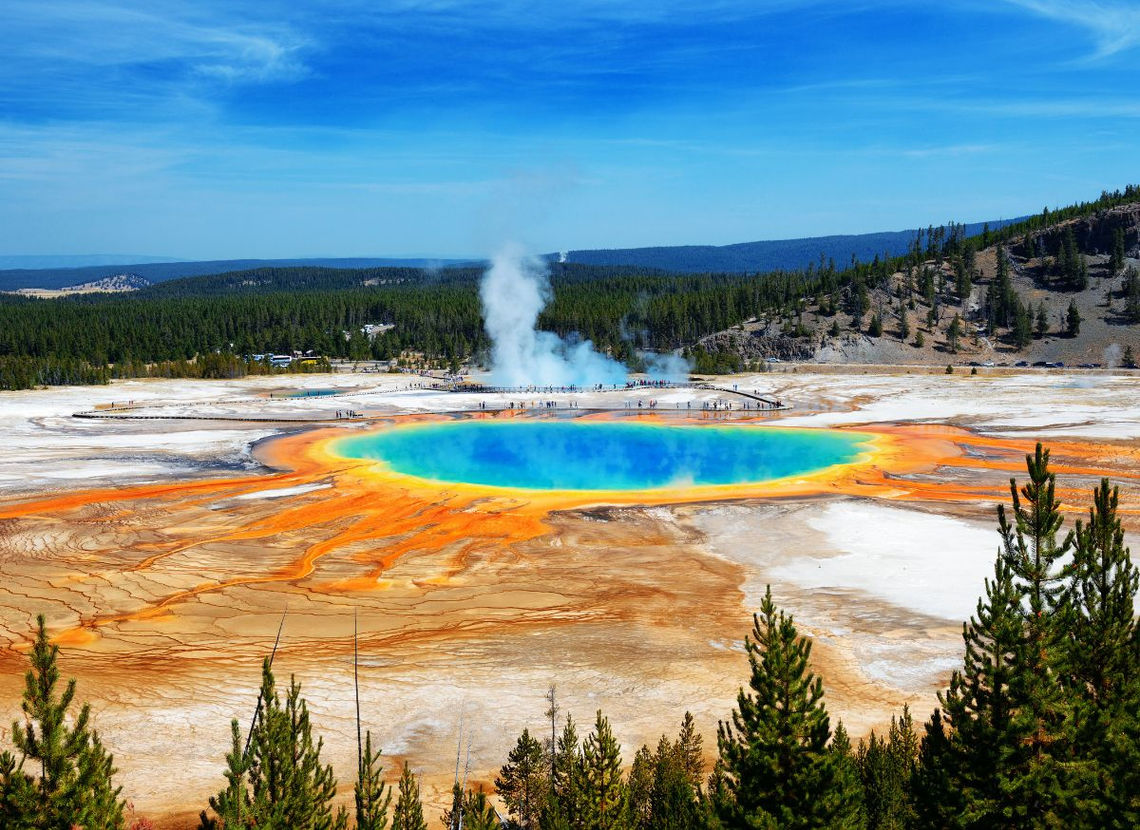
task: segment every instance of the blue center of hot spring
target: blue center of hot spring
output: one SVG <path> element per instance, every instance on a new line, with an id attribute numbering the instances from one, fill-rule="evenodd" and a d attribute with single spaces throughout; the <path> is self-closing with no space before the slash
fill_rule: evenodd
<path id="1" fill-rule="evenodd" d="M 667 426 L 604 422 L 547 421 L 501 422 L 463 421 L 401 427 L 339 440 L 335 450 L 344 457 L 380 460 L 395 472 L 431 480 L 539 490 L 638 490 L 701 485 L 723 485 L 762 482 L 807 473 L 855 460 L 866 447 L 868 436 L 855 433 L 748 426 Z"/>

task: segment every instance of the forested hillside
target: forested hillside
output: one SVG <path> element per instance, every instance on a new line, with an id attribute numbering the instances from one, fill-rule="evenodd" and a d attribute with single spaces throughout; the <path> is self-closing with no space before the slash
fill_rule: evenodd
<path id="1" fill-rule="evenodd" d="M 638 348 L 687 351 L 699 371 L 731 372 L 771 357 L 854 360 L 869 356 L 869 362 L 953 362 L 957 355 L 992 355 L 1008 363 L 1042 354 L 1067 355 L 1082 344 L 1097 354 L 1109 343 L 1123 343 L 1121 358 L 1136 338 L 1140 321 L 1140 188 L 1132 187 L 970 237 L 965 226 L 951 225 L 915 236 L 906 255 L 841 266 L 829 261 L 800 270 L 750 274 L 672 274 L 647 268 L 551 263 L 553 297 L 538 324 L 562 335 L 577 333 L 622 360 L 632 360 Z M 90 383 L 109 377 L 153 373 L 155 363 L 189 361 L 211 354 L 242 356 L 267 352 L 312 351 L 328 358 L 389 359 L 406 353 L 426 363 L 453 367 L 479 358 L 487 348 L 478 299 L 479 267 L 428 270 L 406 267 L 354 269 L 273 267 L 167 281 L 128 295 L 84 295 L 45 300 L 7 295 L 0 297 L 0 389 L 52 383 Z M 363 330 L 369 324 L 391 326 L 373 337 Z"/>

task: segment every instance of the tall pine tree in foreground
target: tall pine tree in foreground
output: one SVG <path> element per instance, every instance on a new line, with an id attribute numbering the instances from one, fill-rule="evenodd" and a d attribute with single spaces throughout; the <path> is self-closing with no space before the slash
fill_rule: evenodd
<path id="1" fill-rule="evenodd" d="M 507 763 L 501 769 L 495 781 L 495 788 L 518 827 L 527 829 L 536 827 L 546 796 L 549 767 L 540 742 L 531 736 L 528 729 L 524 729 L 515 747 L 509 754 Z"/>
<path id="2" fill-rule="evenodd" d="M 300 830 L 340 830 L 347 827 L 348 817 L 344 809 L 333 811 L 332 801 L 336 794 L 336 781 L 331 766 L 321 764 L 322 739 L 314 739 L 306 701 L 301 697 L 299 684 L 293 678 L 283 703 L 280 697 L 270 665 L 268 658 L 263 665 L 261 695 L 255 723 L 246 749 L 239 753 L 240 733 L 234 722 L 233 731 L 233 752 L 227 758 L 227 788 L 209 803 L 218 818 L 202 814 L 202 828 L 234 828 L 232 816 L 244 811 L 246 826 L 293 828 Z"/>
<path id="3" fill-rule="evenodd" d="M 115 771 L 112 758 L 90 726 L 90 708 L 85 703 L 73 718 L 69 713 L 76 691 L 76 680 L 72 680 L 59 692 L 58 647 L 49 642 L 44 615 L 37 617 L 37 632 L 30 656 L 31 666 L 26 674 L 22 708 L 25 722 L 12 724 L 12 737 L 20 758 L 8 751 L 0 753 L 0 826 L 8 830 L 68 830 L 76 826 L 89 830 L 118 830 L 123 827 L 124 803 L 112 781 Z"/>
<path id="4" fill-rule="evenodd" d="M 1014 716 L 1024 733 L 1024 746 L 1028 754 L 1023 763 L 1008 769 L 1009 778 L 1004 785 L 1012 797 L 1021 803 L 1027 819 L 1034 821 L 1062 821 L 1076 809 L 1084 772 L 1072 766 L 1072 701 L 1060 685 L 1058 673 L 1065 660 L 1064 626 L 1068 613 L 1060 561 L 1071 552 L 1074 537 L 1071 532 L 1058 541 L 1063 521 L 1057 496 L 1055 476 L 1049 469 L 1050 452 L 1038 443 L 1033 454 L 1025 456 L 1029 481 L 1020 489 L 1012 478 L 1010 488 L 1014 523 L 1010 525 L 1003 505 L 998 508 L 999 531 L 1003 541 L 1003 556 L 1019 596 L 1016 608 L 1020 615 L 1023 643 L 1013 680 L 1015 700 Z"/>
<path id="5" fill-rule="evenodd" d="M 751 669 L 749 692 L 740 690 L 731 722 L 722 722 L 718 728 L 719 772 L 722 779 L 712 794 L 721 821 L 730 828 L 770 827 L 791 828 L 856 827 L 860 821 L 858 794 L 841 772 L 837 758 L 829 751 L 830 722 L 823 701 L 823 682 L 809 671 L 811 642 L 799 636 L 791 617 L 777 611 L 769 587 L 755 620 L 752 636 L 744 641 Z"/>
<path id="6" fill-rule="evenodd" d="M 1014 826 L 1026 817 L 1020 793 L 1010 786 L 1027 764 L 1027 745 L 1032 731 L 1018 715 L 1023 702 L 1017 677 L 1025 653 L 1018 593 L 1008 564 L 1000 556 L 995 563 L 993 579 L 986 581 L 985 597 L 979 600 L 975 615 L 963 628 L 965 654 L 963 670 L 954 672 L 947 691 L 939 694 L 940 710 L 936 709 L 926 729 L 916 790 L 924 823 L 932 827 L 977 827 Z"/>
<path id="7" fill-rule="evenodd" d="M 628 793 L 622 774 L 621 749 L 612 732 L 608 719 L 598 709 L 594 731 L 583 741 L 582 758 L 582 817 L 581 826 L 587 830 L 624 830 L 630 826 L 628 807 Z"/>
<path id="8" fill-rule="evenodd" d="M 1138 576 L 1123 545 L 1123 532 L 1117 515 L 1118 495 L 1105 480 L 1095 491 L 1087 525 L 1079 521 L 1075 532 L 1061 538 L 1062 520 L 1047 452 L 1039 445 L 1027 459 L 1029 482 L 1022 488 L 1011 482 L 1014 522 L 1010 522 L 1003 508 L 998 510 L 1002 547 L 975 617 L 964 627 L 965 659 L 927 727 L 915 791 L 924 825 L 938 827 L 1135 827 L 1139 812 L 1136 740 L 1138 736 L 1137 635 L 1133 612 Z"/>
<path id="9" fill-rule="evenodd" d="M 383 769 L 380 763 L 381 755 L 380 750 L 373 750 L 371 734 L 368 730 L 358 763 L 358 776 L 354 791 L 355 813 L 355 830 L 385 830 L 388 826 L 388 812 L 392 799 L 391 788 L 386 785 L 383 779 Z"/>
<path id="10" fill-rule="evenodd" d="M 428 830 L 424 817 L 419 784 L 418 780 L 411 770 L 409 764 L 405 761 L 397 788 L 398 794 L 392 817 L 392 830 Z"/>
<path id="11" fill-rule="evenodd" d="M 543 830 L 561 830 L 578 826 L 584 809 L 584 777 L 583 762 L 576 725 L 568 712 L 565 725 L 555 748 L 552 766 L 553 776 L 546 801 L 541 814 L 539 825 Z"/>
<path id="12" fill-rule="evenodd" d="M 1136 682 L 1140 664 L 1135 646 L 1137 635 L 1134 600 L 1140 585 L 1140 574 L 1131 561 L 1118 515 L 1119 491 L 1105 478 L 1094 492 L 1087 523 L 1077 521 L 1068 592 L 1066 687 L 1075 700 L 1075 746 L 1079 748 L 1082 766 L 1092 768 L 1089 777 L 1093 794 L 1081 803 L 1084 812 L 1102 826 L 1134 827 L 1140 822 L 1140 777 L 1134 771 L 1140 755 L 1135 746 L 1140 705 Z"/>

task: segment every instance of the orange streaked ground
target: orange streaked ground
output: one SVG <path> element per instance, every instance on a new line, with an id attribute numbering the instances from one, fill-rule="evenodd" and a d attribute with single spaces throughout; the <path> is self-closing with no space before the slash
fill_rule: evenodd
<path id="1" fill-rule="evenodd" d="M 496 685 L 503 671 L 515 673 L 516 695 L 540 696 L 545 678 L 558 670 L 610 675 L 643 695 L 666 655 L 676 654 L 668 696 L 648 707 L 654 730 L 672 722 L 660 712 L 696 708 L 708 733 L 738 684 L 739 653 L 709 650 L 708 643 L 740 640 L 749 612 L 741 607 L 740 567 L 704 555 L 682 527 L 656 522 L 643 508 L 716 502 L 799 501 L 836 496 L 875 499 L 972 514 L 1006 498 L 1009 476 L 1021 475 L 1032 442 L 980 436 L 958 427 L 874 425 L 857 430 L 874 435 L 872 450 L 857 463 L 763 485 L 624 492 L 516 492 L 466 485 L 444 486 L 386 472 L 371 462 L 343 459 L 329 450 L 342 429 L 319 429 L 271 441 L 258 449 L 271 474 L 80 491 L 0 505 L 0 551 L 8 579 L 2 595 L 4 694 L 12 700 L 25 633 L 35 612 L 44 608 L 87 694 L 147 710 L 137 697 L 140 683 L 169 709 L 196 721 L 190 733 L 181 722 L 172 734 L 210 748 L 186 771 L 194 787 L 160 787 L 137 801 L 170 810 L 200 804 L 217 786 L 229 715 L 241 712 L 282 609 L 290 607 L 283 664 L 320 689 L 321 677 L 341 677 L 351 645 L 345 610 L 361 609 L 362 653 L 376 657 L 374 702 L 415 723 L 416 684 L 447 699 L 466 675 L 495 690 L 499 706 L 522 706 Z M 1121 504 L 1131 528 L 1139 515 L 1140 448 L 1125 443 L 1052 441 L 1050 445 L 1068 510 L 1081 511 L 1090 479 L 1108 474 L 1125 485 Z M 820 644 L 816 652 L 834 702 L 881 715 L 917 698 L 862 681 L 841 648 Z M 388 739 L 387 745 L 418 762 L 446 748 L 451 723 Z M 332 708 L 337 686 L 313 707 L 336 731 L 346 727 Z M 132 749 L 117 755 L 132 784 L 145 779 Z M 278 488 L 322 487 L 280 499 L 245 498 Z M 472 416 L 404 415 L 378 425 L 448 417 L 520 417 L 489 414 Z M 711 419 L 642 414 L 641 420 L 701 423 Z M 844 717 L 858 729 L 877 715 Z M 738 413 L 733 422 L 754 423 Z"/>

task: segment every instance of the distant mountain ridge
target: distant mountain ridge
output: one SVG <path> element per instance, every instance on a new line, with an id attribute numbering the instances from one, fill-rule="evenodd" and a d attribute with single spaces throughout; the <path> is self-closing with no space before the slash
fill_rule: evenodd
<path id="1" fill-rule="evenodd" d="M 746 273 L 801 269 L 818 262 L 821 256 L 841 267 L 848 265 L 853 256 L 866 263 L 878 256 L 894 256 L 905 253 L 920 229 L 910 229 L 901 231 L 748 242 L 721 246 L 697 245 L 612 249 L 586 249 L 544 255 L 545 260 L 587 265 L 641 267 L 676 273 Z M 80 267 L 34 267 L 0 269 L 0 292 L 27 288 L 58 289 L 95 281 L 129 271 L 155 284 L 175 279 L 268 268 L 314 266 L 347 269 L 392 267 L 437 268 L 482 264 L 478 259 L 379 258 L 300 258 L 296 259 L 250 259 L 106 264 Z M 980 234 L 987 223 L 993 231 L 1026 218 L 965 224 L 966 235 Z M 22 258 L 0 257 L 0 263 Z"/>
<path id="2" fill-rule="evenodd" d="M 741 273 L 799 269 L 818 262 L 821 256 L 826 260 L 832 259 L 839 268 L 847 266 L 853 256 L 862 262 L 871 262 L 877 256 L 896 256 L 906 253 L 919 229 L 849 235 L 837 235 L 739 243 L 720 246 L 692 245 L 618 249 L 572 250 L 562 254 L 551 254 L 546 258 L 557 261 L 564 257 L 567 262 L 592 265 L 619 265 L 636 266 L 685 273 Z M 986 225 L 996 230 L 1027 218 L 1021 217 L 1015 219 L 973 223 L 964 225 L 966 236 L 981 233 Z"/>
<path id="3" fill-rule="evenodd" d="M 101 266 L 120 268 L 141 264 L 158 263 L 171 263 L 184 261 L 184 258 L 131 254 L 59 254 L 55 255 L 0 255 L 0 270 L 68 269 Z"/>
<path id="4" fill-rule="evenodd" d="M 256 259 L 222 260 L 105 265 L 99 265 L 71 268 L 27 268 L 0 270 L 0 291 L 12 291 L 25 288 L 59 289 L 96 281 L 128 271 L 154 284 L 180 278 L 201 276 L 271 267 L 314 266 L 351 269 L 357 268 L 396 267 L 429 268 L 446 267 L 469 263 L 473 260 L 412 258 L 303 258 L 274 260 Z"/>

